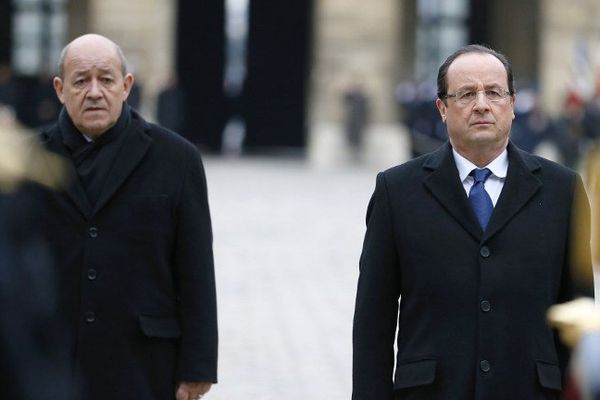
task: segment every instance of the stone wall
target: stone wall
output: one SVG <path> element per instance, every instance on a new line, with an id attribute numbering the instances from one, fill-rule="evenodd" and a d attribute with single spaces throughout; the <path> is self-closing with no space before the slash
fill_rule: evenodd
<path id="1" fill-rule="evenodd" d="M 341 97 L 344 90 L 352 81 L 364 82 L 371 99 L 373 120 L 383 122 L 391 122 L 394 118 L 393 92 L 398 74 L 397 56 L 399 52 L 400 34 L 401 3 L 396 0 L 378 0 L 377 5 L 359 0 L 316 0 L 315 9 L 315 36 L 312 76 L 312 116 L 313 120 L 338 122 L 342 119 Z"/>
<path id="2" fill-rule="evenodd" d="M 314 164 L 328 167 L 357 161 L 344 134 L 343 123 L 344 113 L 343 94 L 350 86 L 357 83 L 363 86 L 369 100 L 369 121 L 358 159 L 383 168 L 396 164 L 406 158 L 406 138 L 396 120 L 395 87 L 402 72 L 399 62 L 403 31 L 401 26 L 403 3 L 396 0 L 378 0 L 376 4 L 357 0 L 315 0 L 313 63 L 311 74 L 311 86 L 309 102 L 309 130 L 308 150 L 309 158 Z"/>
<path id="3" fill-rule="evenodd" d="M 166 80 L 175 63 L 175 26 L 176 0 L 90 0 L 88 15 L 89 31 L 105 35 L 119 44 L 122 48 L 133 70 L 136 81 L 142 86 L 142 110 L 146 116 L 152 116 L 155 108 L 154 101 L 156 95 Z"/>
<path id="4" fill-rule="evenodd" d="M 594 72 L 600 70 L 600 8 L 600 3 L 596 0 L 542 0 L 540 9 L 541 15 L 540 52 L 540 59 L 539 63 L 543 105 L 545 109 L 555 114 L 561 112 L 565 93 L 570 87 L 577 87 L 587 96 L 591 95 L 594 85 Z M 587 50 L 587 57 L 588 63 L 577 60 L 577 47 L 581 50 Z M 580 51 L 579 55 L 585 55 L 586 51 Z"/>

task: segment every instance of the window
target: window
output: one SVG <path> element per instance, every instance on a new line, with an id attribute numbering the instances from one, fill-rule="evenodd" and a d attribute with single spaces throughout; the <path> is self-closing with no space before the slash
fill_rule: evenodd
<path id="1" fill-rule="evenodd" d="M 460 47 L 466 44 L 468 33 L 467 21 L 469 10 L 468 0 L 418 0 L 417 7 L 417 15 L 418 19 L 416 51 L 417 53 L 415 70 L 417 81 L 431 81 L 436 79 L 438 67 L 445 59 L 449 55 Z"/>
<path id="2" fill-rule="evenodd" d="M 13 0 L 13 31 L 12 60 L 13 68 L 16 74 L 33 76 L 42 73 L 50 73 L 55 72 L 59 54 L 64 45 L 67 31 L 67 17 L 66 6 L 67 0 Z"/>

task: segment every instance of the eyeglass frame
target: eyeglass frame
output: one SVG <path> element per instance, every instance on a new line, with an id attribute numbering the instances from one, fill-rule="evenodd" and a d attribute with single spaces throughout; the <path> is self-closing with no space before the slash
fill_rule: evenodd
<path id="1" fill-rule="evenodd" d="M 484 92 L 484 96 L 487 101 L 496 104 L 500 103 L 510 96 L 515 94 L 509 90 L 498 88 L 490 88 L 492 89 L 472 90 L 465 90 L 464 93 L 461 91 L 456 92 L 452 94 L 446 94 L 442 96 L 438 96 L 442 99 L 455 98 L 456 103 L 460 105 L 465 107 L 470 105 L 476 101 L 478 96 L 479 92 Z M 499 92 L 498 94 L 502 93 L 501 97 L 497 99 L 489 99 L 486 93 L 489 91 L 495 91 Z M 464 99 L 460 99 L 459 96 L 461 94 L 467 94 L 471 92 L 475 92 L 475 96 L 470 100 L 466 102 Z"/>

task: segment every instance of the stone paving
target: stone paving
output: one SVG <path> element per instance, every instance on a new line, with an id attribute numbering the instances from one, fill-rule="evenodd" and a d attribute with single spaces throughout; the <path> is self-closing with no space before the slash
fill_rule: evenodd
<path id="1" fill-rule="evenodd" d="M 319 169 L 300 160 L 249 158 L 239 159 L 205 158 L 213 225 L 220 328 L 219 383 L 213 387 L 206 399 L 217 400 L 255 399 L 260 400 L 294 400 L 298 399 L 349 400 L 351 391 L 351 330 L 358 263 L 365 227 L 364 223 L 366 207 L 375 183 L 376 169 L 356 166 Z"/>

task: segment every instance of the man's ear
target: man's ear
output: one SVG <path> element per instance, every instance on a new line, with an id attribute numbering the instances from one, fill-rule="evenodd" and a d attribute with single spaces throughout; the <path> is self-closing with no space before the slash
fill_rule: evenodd
<path id="1" fill-rule="evenodd" d="M 53 86 L 57 96 L 61 103 L 64 104 L 64 92 L 63 94 L 64 85 L 62 79 L 58 77 L 54 77 L 53 82 Z"/>
<path id="2" fill-rule="evenodd" d="M 129 95 L 134 82 L 134 78 L 132 74 L 131 73 L 127 73 L 124 78 L 124 86 L 123 97 L 123 101 L 126 101 Z"/>
<path id="3" fill-rule="evenodd" d="M 514 93 L 511 97 L 512 107 L 513 107 L 512 116 L 513 121 L 515 118 L 514 108 L 516 100 L 516 96 Z"/>
<path id="4" fill-rule="evenodd" d="M 440 113 L 441 118 L 443 123 L 447 122 L 446 121 L 446 115 L 447 107 L 442 100 L 438 98 L 435 103 L 437 108 Z"/>

